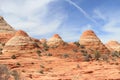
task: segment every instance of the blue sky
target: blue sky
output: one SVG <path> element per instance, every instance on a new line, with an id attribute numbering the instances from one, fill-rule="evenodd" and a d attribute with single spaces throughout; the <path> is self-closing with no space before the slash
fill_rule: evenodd
<path id="1" fill-rule="evenodd" d="M 64 41 L 78 41 L 83 31 L 90 29 L 94 30 L 98 37 L 105 43 L 110 40 L 116 40 L 120 42 L 120 0 L 0 0 L 0 15 L 4 17 L 7 22 L 14 28 L 18 30 L 21 29 L 25 31 L 31 36 L 39 39 L 42 38 L 50 38 L 53 34 L 57 33 L 62 37 Z"/>

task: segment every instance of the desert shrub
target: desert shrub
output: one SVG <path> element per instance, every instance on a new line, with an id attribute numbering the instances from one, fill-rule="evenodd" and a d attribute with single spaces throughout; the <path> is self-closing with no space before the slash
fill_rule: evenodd
<path id="1" fill-rule="evenodd" d="M 21 65 L 18 61 L 16 64 L 17 66 L 21 66 Z"/>
<path id="2" fill-rule="evenodd" d="M 49 48 L 47 44 L 45 42 L 43 45 L 45 51 L 48 51 Z"/>
<path id="3" fill-rule="evenodd" d="M 77 64 L 77 68 L 80 68 L 80 66 L 81 65 Z"/>
<path id="4" fill-rule="evenodd" d="M 15 70 L 14 69 L 11 73 L 14 78 L 14 80 L 20 80 L 20 76 L 18 72 Z"/>
<path id="5" fill-rule="evenodd" d="M 78 50 L 77 49 L 73 49 L 73 52 L 78 52 Z"/>
<path id="6" fill-rule="evenodd" d="M 41 68 L 46 68 L 42 65 L 40 65 Z"/>
<path id="7" fill-rule="evenodd" d="M 14 78 L 14 80 L 20 80 L 20 77 L 17 71 L 16 70 L 10 71 L 7 67 L 6 65 L 0 65 L 0 80 L 9 80 L 11 74 Z"/>
<path id="8" fill-rule="evenodd" d="M 99 59 L 101 56 L 100 52 L 96 51 L 95 50 L 94 55 L 95 60 L 99 60 Z"/>
<path id="9" fill-rule="evenodd" d="M 0 55 L 2 55 L 2 52 L 0 52 Z"/>
<path id="10" fill-rule="evenodd" d="M 31 64 L 36 64 L 33 62 L 31 62 Z"/>
<path id="11" fill-rule="evenodd" d="M 42 51 L 38 50 L 37 51 L 38 56 L 41 56 L 41 52 Z"/>
<path id="12" fill-rule="evenodd" d="M 80 48 L 84 49 L 86 47 L 84 45 L 80 45 Z"/>
<path id="13" fill-rule="evenodd" d="M 110 54 L 112 55 L 110 56 L 115 57 L 120 57 L 120 53 L 116 51 Z"/>
<path id="14" fill-rule="evenodd" d="M 108 61 L 109 57 L 107 54 L 102 54 L 100 58 L 105 61 Z"/>
<path id="15" fill-rule="evenodd" d="M 83 50 L 81 50 L 83 56 L 87 56 L 88 55 L 87 51 Z"/>
<path id="16" fill-rule="evenodd" d="M 45 55 L 49 56 L 53 56 L 52 55 L 51 53 L 49 53 Z"/>
<path id="17" fill-rule="evenodd" d="M 76 42 L 73 43 L 78 47 L 80 46 L 79 42 L 76 41 Z"/>
<path id="18" fill-rule="evenodd" d="M 64 53 L 63 56 L 64 58 L 68 58 L 70 56 L 68 54 Z"/>
<path id="19" fill-rule="evenodd" d="M 0 52 L 1 51 L 4 49 L 0 48 Z"/>
<path id="20" fill-rule="evenodd" d="M 16 56 L 14 55 L 11 56 L 12 59 L 16 59 Z"/>
<path id="21" fill-rule="evenodd" d="M 65 42 L 64 41 L 63 46 L 68 46 L 68 44 L 69 43 Z"/>
<path id="22" fill-rule="evenodd" d="M 44 71 L 42 70 L 40 70 L 39 73 L 44 74 Z"/>
<path id="23" fill-rule="evenodd" d="M 9 71 L 6 65 L 0 65 L 0 80 L 8 80 L 10 76 L 10 75 Z"/>
<path id="24" fill-rule="evenodd" d="M 84 61 L 90 61 L 92 57 L 90 56 L 92 55 L 88 54 L 84 56 Z"/>

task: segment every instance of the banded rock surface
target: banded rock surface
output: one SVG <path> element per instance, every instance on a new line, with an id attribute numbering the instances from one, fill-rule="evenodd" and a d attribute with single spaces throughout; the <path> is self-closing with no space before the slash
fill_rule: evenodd
<path id="1" fill-rule="evenodd" d="M 16 32 L 15 36 L 10 39 L 5 45 L 2 52 L 5 54 L 6 54 L 10 53 L 8 54 L 15 53 L 30 53 L 31 51 L 31 53 L 35 51 L 35 50 L 39 48 L 39 47 L 35 41 L 34 42 L 33 38 L 29 37 L 27 33 L 21 30 L 20 30 Z"/>
<path id="2" fill-rule="evenodd" d="M 52 35 L 54 36 L 47 41 L 47 45 L 50 47 L 56 47 L 60 45 L 63 45 L 64 43 L 64 42 L 61 37 L 57 34 L 54 34 L 56 35 Z"/>
<path id="3" fill-rule="evenodd" d="M 0 43 L 4 43 L 3 44 L 5 43 L 11 38 L 15 35 L 16 30 L 11 27 L 4 19 L 4 18 L 0 16 Z"/>
<path id="4" fill-rule="evenodd" d="M 116 41 L 108 41 L 110 42 L 106 43 L 107 48 L 112 52 L 114 51 L 118 51 L 119 53 L 120 49 L 120 43 Z"/>
<path id="5" fill-rule="evenodd" d="M 107 48 L 100 40 L 92 30 L 88 30 L 84 32 L 83 33 L 81 36 L 79 41 L 80 45 L 82 45 L 86 47 L 88 49 L 93 51 L 97 51 L 101 53 L 109 53 L 110 52 Z"/>

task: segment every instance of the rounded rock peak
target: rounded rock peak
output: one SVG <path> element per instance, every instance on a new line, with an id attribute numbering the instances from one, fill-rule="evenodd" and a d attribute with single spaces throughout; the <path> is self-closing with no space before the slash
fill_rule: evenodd
<path id="1" fill-rule="evenodd" d="M 120 43 L 114 40 L 109 41 L 107 44 L 113 44 L 111 45 L 119 44 L 120 46 Z"/>
<path id="2" fill-rule="evenodd" d="M 22 30 L 18 30 L 15 35 L 16 36 L 21 36 L 28 37 L 28 34 Z"/>
<path id="3" fill-rule="evenodd" d="M 1 15 L 0 17 L 0 21 L 4 21 L 4 19 Z"/>
<path id="4" fill-rule="evenodd" d="M 93 30 L 87 30 L 83 32 L 82 36 L 92 36 L 90 35 L 96 36 L 96 35 Z"/>
<path id="5" fill-rule="evenodd" d="M 53 38 L 60 38 L 60 39 L 62 38 L 58 35 L 60 34 L 55 34 L 54 33 Z"/>

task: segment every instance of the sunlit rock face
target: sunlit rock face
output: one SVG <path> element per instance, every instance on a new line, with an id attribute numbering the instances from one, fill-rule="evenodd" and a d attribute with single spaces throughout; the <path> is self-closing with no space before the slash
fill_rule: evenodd
<path id="1" fill-rule="evenodd" d="M 116 51 L 120 52 L 120 43 L 116 41 L 108 41 L 110 42 L 106 43 L 106 45 L 111 52 Z"/>
<path id="2" fill-rule="evenodd" d="M 0 43 L 5 43 L 11 38 L 14 36 L 16 31 L 14 30 L 16 29 L 14 29 L 5 21 L 3 17 L 0 16 Z"/>
<path id="3" fill-rule="evenodd" d="M 52 35 L 54 36 L 47 41 L 47 45 L 50 47 L 62 45 L 64 44 L 64 42 L 61 37 L 57 34 L 54 34 L 56 35 Z"/>
<path id="4" fill-rule="evenodd" d="M 88 49 L 95 51 L 99 51 L 101 53 L 109 53 L 109 50 L 107 48 L 96 35 L 92 30 L 88 30 L 84 32 L 83 33 L 80 37 L 79 43 L 81 44 L 79 45 L 83 45 Z"/>
<path id="5" fill-rule="evenodd" d="M 15 36 L 10 39 L 5 45 L 2 52 L 5 53 L 24 53 L 27 52 L 25 53 L 30 52 L 34 52 L 35 49 L 39 48 L 39 47 L 33 39 L 34 38 L 29 37 L 27 33 L 21 30 L 20 30 L 16 32 Z"/>

